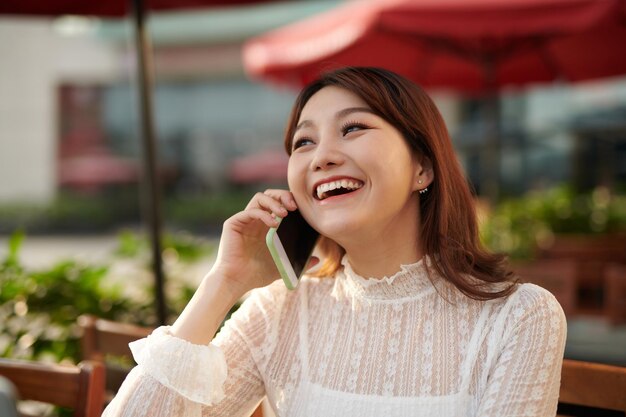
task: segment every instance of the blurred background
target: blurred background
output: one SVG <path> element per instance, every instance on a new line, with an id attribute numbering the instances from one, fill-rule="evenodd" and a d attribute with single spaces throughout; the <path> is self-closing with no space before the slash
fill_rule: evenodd
<path id="1" fill-rule="evenodd" d="M 70 15 L 39 17 L 0 14 L 0 339 L 0 356 L 76 362 L 80 359 L 78 315 L 87 314 L 151 327 L 160 322 L 155 311 L 149 240 L 142 211 L 142 167 L 134 36 L 131 20 Z M 424 84 L 442 112 L 480 208 L 483 240 L 493 250 L 508 253 L 521 279 L 545 286 L 557 296 L 569 318 L 567 357 L 626 365 L 626 70 L 609 76 L 573 82 L 566 77 L 465 89 Z M 283 129 L 298 88 L 311 75 L 286 68 L 278 75 L 260 64 L 256 57 L 272 58 L 268 43 L 287 35 L 265 33 L 345 6 L 340 0 L 301 0 L 241 6 L 151 13 L 148 27 L 152 41 L 154 115 L 163 222 L 163 261 L 169 322 L 179 313 L 212 261 L 223 220 L 243 208 L 254 192 L 270 187 L 285 187 L 287 157 L 282 149 Z M 364 62 L 351 56 L 345 61 L 333 54 L 311 70 L 346 63 L 392 66 L 374 52 Z M 622 30 L 617 40 L 626 45 Z"/>

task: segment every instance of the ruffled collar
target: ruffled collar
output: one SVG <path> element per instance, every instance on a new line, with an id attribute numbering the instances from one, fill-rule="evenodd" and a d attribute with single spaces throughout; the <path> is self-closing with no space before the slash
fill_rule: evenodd
<path id="1" fill-rule="evenodd" d="M 342 294 L 350 298 L 358 298 L 375 301 L 395 301 L 407 299 L 413 299 L 435 291 L 435 287 L 429 278 L 429 272 L 434 281 L 436 274 L 433 268 L 429 268 L 432 264 L 430 259 L 426 256 L 414 264 L 401 265 L 399 271 L 392 275 L 381 278 L 366 278 L 359 275 L 353 270 L 345 254 L 341 262 L 343 269 L 338 272 L 336 277 L 334 293 L 338 296 Z"/>

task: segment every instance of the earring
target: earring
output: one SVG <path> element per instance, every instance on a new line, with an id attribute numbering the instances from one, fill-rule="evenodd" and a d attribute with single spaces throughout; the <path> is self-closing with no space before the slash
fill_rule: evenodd
<path id="1" fill-rule="evenodd" d="M 425 194 L 428 190 L 428 187 L 424 187 L 426 188 L 419 190 L 420 195 L 421 194 Z"/>
<path id="2" fill-rule="evenodd" d="M 423 182 L 424 181 L 420 179 L 419 181 L 418 179 L 418 184 L 422 184 Z"/>

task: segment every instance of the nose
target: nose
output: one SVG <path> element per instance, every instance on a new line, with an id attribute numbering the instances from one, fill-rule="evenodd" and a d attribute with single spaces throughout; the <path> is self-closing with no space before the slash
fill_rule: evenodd
<path id="1" fill-rule="evenodd" d="M 339 166 L 343 164 L 345 160 L 344 155 L 339 148 L 338 140 L 328 139 L 326 140 L 321 140 L 316 147 L 311 163 L 311 170 L 316 171 L 321 171 L 329 169 L 335 166 Z"/>

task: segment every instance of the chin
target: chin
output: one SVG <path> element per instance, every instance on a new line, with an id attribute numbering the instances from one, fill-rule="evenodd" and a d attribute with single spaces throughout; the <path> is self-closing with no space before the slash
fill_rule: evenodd
<path id="1" fill-rule="evenodd" d="M 347 220 L 344 218 L 337 218 L 333 219 L 323 219 L 325 220 L 315 222 L 315 229 L 319 231 L 321 235 L 325 236 L 340 244 L 345 241 L 347 236 L 354 236 L 363 226 L 363 224 L 353 220 L 354 219 Z"/>

